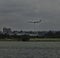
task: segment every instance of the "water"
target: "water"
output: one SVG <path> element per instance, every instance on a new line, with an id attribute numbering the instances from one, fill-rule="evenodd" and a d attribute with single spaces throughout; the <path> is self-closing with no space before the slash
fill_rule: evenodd
<path id="1" fill-rule="evenodd" d="M 60 42 L 0 42 L 0 58 L 60 58 Z"/>

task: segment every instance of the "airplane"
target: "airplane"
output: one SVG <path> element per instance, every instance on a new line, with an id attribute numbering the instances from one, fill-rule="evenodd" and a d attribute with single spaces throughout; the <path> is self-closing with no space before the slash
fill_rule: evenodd
<path id="1" fill-rule="evenodd" d="M 36 20 L 34 21 L 29 21 L 29 23 L 39 23 L 43 20 Z"/>

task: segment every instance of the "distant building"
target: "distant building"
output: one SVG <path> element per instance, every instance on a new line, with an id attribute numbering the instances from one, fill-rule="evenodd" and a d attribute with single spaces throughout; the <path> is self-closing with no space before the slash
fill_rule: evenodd
<path id="1" fill-rule="evenodd" d="M 3 34 L 2 30 L 1 32 L 0 30 L 0 35 Z"/>
<path id="2" fill-rule="evenodd" d="M 3 28 L 3 34 L 7 34 L 12 33 L 11 28 Z"/>
<path id="3" fill-rule="evenodd" d="M 12 32 L 16 35 L 25 35 L 27 33 L 24 32 L 16 31 Z"/>

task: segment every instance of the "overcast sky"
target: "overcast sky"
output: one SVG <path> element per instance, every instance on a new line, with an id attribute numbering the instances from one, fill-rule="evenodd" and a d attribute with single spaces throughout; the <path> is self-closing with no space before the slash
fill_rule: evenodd
<path id="1" fill-rule="evenodd" d="M 0 0 L 0 30 L 4 27 L 9 27 L 13 29 L 14 30 L 33 30 L 34 28 L 34 24 L 27 23 L 29 22 L 27 21 L 34 20 L 40 20 L 37 18 L 39 18 L 43 21 L 40 23 L 35 25 L 35 30 L 60 30 L 60 0 Z"/>

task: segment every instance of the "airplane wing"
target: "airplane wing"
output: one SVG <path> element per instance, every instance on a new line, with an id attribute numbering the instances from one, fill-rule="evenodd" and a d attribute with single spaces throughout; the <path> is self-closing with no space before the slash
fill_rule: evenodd
<path id="1" fill-rule="evenodd" d="M 40 23 L 42 21 L 40 20 L 38 21 L 30 21 L 27 23 Z"/>

